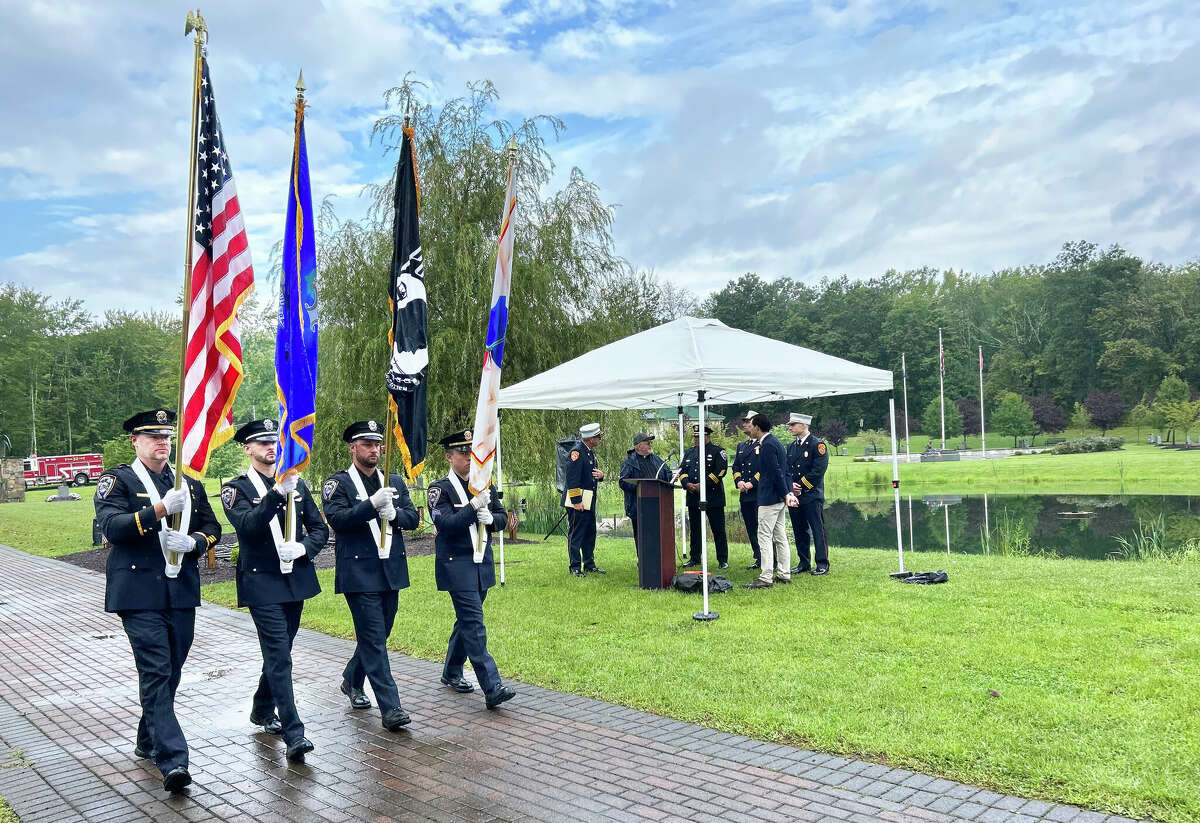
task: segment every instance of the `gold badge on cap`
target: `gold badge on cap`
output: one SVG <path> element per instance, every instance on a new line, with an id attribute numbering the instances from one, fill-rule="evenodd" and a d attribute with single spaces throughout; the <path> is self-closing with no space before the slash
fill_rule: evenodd
<path id="1" fill-rule="evenodd" d="M 155 417 L 158 423 L 166 423 L 168 415 L 166 411 L 162 410 L 158 410 L 155 415 Z"/>
<path id="2" fill-rule="evenodd" d="M 473 435 L 471 430 L 465 430 L 463 434 L 466 439 L 472 439 Z"/>

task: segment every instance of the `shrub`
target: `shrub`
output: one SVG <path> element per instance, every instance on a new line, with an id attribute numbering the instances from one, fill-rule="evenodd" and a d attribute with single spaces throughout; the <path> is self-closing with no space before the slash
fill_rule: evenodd
<path id="1" fill-rule="evenodd" d="M 1105 437 L 1084 437 L 1055 444 L 1051 450 L 1052 454 L 1070 454 L 1098 452 L 1122 449 L 1124 441 L 1122 437 L 1114 436 Z"/>

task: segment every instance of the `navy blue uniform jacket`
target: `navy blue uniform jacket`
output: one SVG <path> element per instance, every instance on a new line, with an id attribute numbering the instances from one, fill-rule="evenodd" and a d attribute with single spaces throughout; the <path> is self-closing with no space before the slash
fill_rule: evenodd
<path id="1" fill-rule="evenodd" d="M 658 478 L 664 480 L 669 480 L 669 472 L 660 472 L 664 464 L 663 460 L 652 452 L 642 459 L 634 449 L 629 449 L 621 467 L 619 475 L 619 485 L 624 494 L 624 503 L 626 516 L 633 518 L 636 514 L 636 500 L 637 478 Z"/>
<path id="2" fill-rule="evenodd" d="M 460 504 L 449 478 L 442 478 L 431 485 L 428 491 L 428 507 L 437 532 L 435 540 L 435 580 L 439 591 L 469 591 L 486 590 L 496 584 L 492 548 L 492 535 L 507 526 L 507 515 L 494 490 L 488 507 L 493 516 L 493 522 L 487 528 L 487 543 L 481 564 L 474 563 L 470 531 L 477 528 L 477 512 L 469 503 Z M 461 484 L 466 494 L 467 485 L 465 481 Z"/>
<path id="3" fill-rule="evenodd" d="M 704 472 L 704 480 L 707 484 L 706 493 L 706 507 L 711 508 L 725 508 L 725 493 L 723 479 L 728 469 L 728 461 L 726 451 L 715 444 L 709 443 L 706 446 L 706 466 Z M 701 472 L 698 462 L 699 454 L 698 447 L 694 446 L 686 452 L 682 462 L 679 480 L 683 483 L 701 483 Z M 686 491 L 686 505 L 690 507 L 698 506 L 700 499 L 699 492 Z"/>
<path id="4" fill-rule="evenodd" d="M 759 465 L 759 443 L 751 438 L 739 443 L 736 448 L 735 458 L 731 470 L 734 483 L 745 482 L 750 483 L 753 488 L 749 491 L 740 492 L 741 496 L 748 500 L 752 499 L 756 500 L 760 474 Z"/>
<path id="5" fill-rule="evenodd" d="M 378 546 L 368 522 L 379 517 L 369 499 L 359 501 L 353 482 L 346 470 L 335 473 L 322 486 L 325 517 L 335 536 L 335 593 L 350 593 L 396 591 L 409 587 L 409 575 L 402 529 L 415 529 L 419 522 L 419 516 L 411 500 L 407 486 L 399 474 L 390 474 L 390 485 L 397 490 L 393 501 L 398 514 L 391 523 L 393 538 L 389 559 L 381 560 L 378 555 Z M 368 497 L 380 488 L 377 475 L 373 473 L 362 480 Z"/>
<path id="6" fill-rule="evenodd" d="M 279 561 L 269 523 L 275 518 L 285 539 L 285 498 L 273 489 L 274 478 L 259 475 L 268 492 L 260 499 L 252 481 L 243 474 L 223 485 L 221 496 L 227 517 L 238 536 L 239 550 L 236 575 L 238 607 L 267 605 L 300 601 L 313 597 L 321 591 L 312 559 L 324 548 L 328 538 L 329 530 L 307 486 L 302 479 L 298 481 L 295 511 L 297 540 L 303 544 L 307 553 L 294 561 L 292 573 L 284 574 L 279 570 Z"/>
<path id="7" fill-rule="evenodd" d="M 828 466 L 828 455 L 826 445 L 810 432 L 803 440 L 794 440 L 787 450 L 790 482 L 800 484 L 801 490 L 797 496 L 802 504 L 812 502 L 823 501 L 823 478 Z"/>
<path id="8" fill-rule="evenodd" d="M 788 480 L 786 454 L 783 446 L 775 436 L 768 431 L 759 444 L 759 468 L 758 503 L 760 507 L 784 502 L 787 494 L 792 491 Z"/>
<path id="9" fill-rule="evenodd" d="M 123 464 L 105 471 L 98 481 L 94 502 L 99 529 L 111 546 L 106 568 L 105 611 L 158 610 L 173 608 L 194 608 L 200 606 L 200 586 L 196 554 L 215 544 L 220 536 L 221 530 L 201 483 L 189 477 L 185 478 L 191 493 L 192 509 L 189 530 L 194 542 L 194 550 L 182 556 L 180 574 L 174 579 L 165 576 L 165 564 L 159 539 L 161 526 L 140 481 L 130 466 Z M 149 473 L 161 497 L 173 487 L 173 477 L 168 470 L 158 475 Z"/>
<path id="10" fill-rule="evenodd" d="M 582 492 L 589 489 L 595 494 L 598 482 L 591 472 L 599 466 L 594 451 L 581 442 L 577 442 L 571 451 L 565 474 L 565 481 L 566 487 L 561 505 L 566 506 L 582 502 Z M 597 502 L 593 496 L 592 509 L 594 510 Z"/>

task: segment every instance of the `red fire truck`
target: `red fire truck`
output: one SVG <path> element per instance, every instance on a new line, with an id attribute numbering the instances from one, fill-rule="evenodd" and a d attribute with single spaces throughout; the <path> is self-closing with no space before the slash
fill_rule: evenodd
<path id="1" fill-rule="evenodd" d="M 54 485 L 65 482 L 78 486 L 86 485 L 90 482 L 97 480 L 103 471 L 103 455 L 99 453 L 39 457 L 33 454 L 24 460 L 24 480 L 26 488 L 44 485 Z"/>

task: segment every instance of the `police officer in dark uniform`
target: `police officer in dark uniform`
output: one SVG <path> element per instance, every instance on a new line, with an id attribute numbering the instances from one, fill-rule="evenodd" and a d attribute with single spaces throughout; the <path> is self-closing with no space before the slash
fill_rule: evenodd
<path id="1" fill-rule="evenodd" d="M 796 439 L 788 446 L 787 455 L 793 491 L 799 499 L 799 505 L 788 510 L 798 549 L 799 563 L 791 569 L 792 575 L 809 571 L 815 576 L 829 573 L 829 563 L 826 536 L 823 523 L 823 478 L 828 466 L 827 445 L 809 431 L 811 415 L 792 413 L 789 420 L 789 430 Z M 810 536 L 815 564 L 810 561 Z"/>
<path id="2" fill-rule="evenodd" d="M 233 435 L 251 460 L 248 471 L 224 485 L 220 494 L 228 518 L 239 538 L 236 580 L 238 607 L 248 607 L 256 628 L 263 658 L 263 668 L 249 720 L 271 734 L 283 734 L 289 760 L 303 762 L 305 754 L 314 748 L 297 713 L 293 694 L 291 649 L 299 627 L 304 601 L 321 592 L 312 560 L 324 548 L 330 532 L 306 484 L 294 472 L 276 483 L 276 456 L 279 434 L 275 420 L 262 418 L 245 424 Z M 293 515 L 297 540 L 288 540 L 286 518 L 287 496 L 295 492 Z"/>
<path id="3" fill-rule="evenodd" d="M 381 712 L 383 728 L 394 732 L 412 721 L 400 703 L 398 691 L 391 672 L 386 644 L 393 626 L 398 603 L 398 591 L 410 585 L 402 529 L 415 529 L 420 519 L 401 475 L 391 474 L 387 486 L 381 482 L 381 472 L 377 469 L 383 438 L 383 426 L 373 419 L 353 423 L 343 431 L 353 461 L 347 469 L 333 474 L 322 486 L 324 513 L 336 539 L 335 593 L 345 594 L 355 628 L 357 649 L 344 670 L 341 688 L 355 710 L 371 707 L 363 691 L 364 680 L 369 678 Z M 388 550 L 379 550 L 381 532 L 392 535 Z"/>
<path id="4" fill-rule="evenodd" d="M 132 465 L 121 464 L 104 472 L 98 480 L 94 501 L 98 526 L 111 548 L 106 567 L 105 611 L 119 614 L 134 654 L 139 676 L 139 697 L 142 709 L 134 752 L 140 758 L 152 758 L 163 774 L 163 787 L 174 794 L 191 783 L 187 744 L 173 708 L 182 668 L 194 638 L 195 608 L 201 604 L 197 555 L 217 543 L 221 530 L 200 481 L 187 477 L 184 488 L 174 489 L 175 478 L 169 462 L 175 413 L 160 409 L 135 414 L 123 423 L 137 455 Z M 181 514 L 180 532 L 170 525 L 168 515 Z"/>
<path id="5" fill-rule="evenodd" d="M 723 569 L 728 568 L 728 549 L 725 524 L 725 496 L 723 479 L 728 469 L 728 460 L 725 450 L 710 442 L 711 428 L 706 426 L 702 437 L 697 423 L 692 427 L 698 444 L 687 451 L 682 461 L 679 479 L 686 489 L 686 500 L 689 528 L 689 557 L 683 568 L 699 566 L 701 562 L 700 554 L 701 532 L 699 482 L 707 483 L 705 504 L 708 521 L 713 535 L 719 567 Z M 699 443 L 703 436 L 706 463 L 702 472 L 699 460 Z"/>
<path id="6" fill-rule="evenodd" d="M 498 496 L 490 488 L 472 496 L 468 484 L 471 461 L 472 431 L 461 430 L 440 439 L 451 470 L 448 475 L 432 484 L 427 493 L 429 513 L 436 529 L 435 548 L 435 578 L 437 589 L 449 593 L 456 618 L 449 640 L 441 681 L 458 693 L 472 693 L 475 687 L 463 677 L 464 662 L 469 659 L 484 695 L 487 708 L 493 709 L 516 695 L 515 690 L 502 683 L 494 660 L 487 649 L 483 605 L 488 590 L 496 583 L 492 549 L 492 535 L 507 526 L 507 515 Z M 486 532 L 481 540 L 480 527 Z"/>
<path id="7" fill-rule="evenodd" d="M 595 559 L 597 488 L 605 475 L 599 468 L 594 450 L 603 435 L 598 423 L 590 423 L 579 428 L 580 442 L 571 450 L 565 478 L 566 482 L 562 505 L 568 508 L 568 548 L 570 573 L 578 577 L 584 577 L 586 572 L 601 574 L 607 573 L 596 566 Z M 583 503 L 586 497 L 588 504 Z"/>
<path id="8" fill-rule="evenodd" d="M 624 495 L 624 507 L 626 515 L 631 520 L 636 550 L 637 544 L 637 511 L 636 506 L 637 480 L 647 478 L 669 480 L 665 475 L 670 474 L 663 471 L 664 461 L 652 452 L 654 436 L 640 431 L 633 438 L 633 448 L 628 450 L 626 459 L 622 463 L 619 476 L 619 485 Z"/>
<path id="9" fill-rule="evenodd" d="M 759 481 L 759 442 L 749 434 L 750 422 L 758 413 L 749 409 L 743 416 L 741 422 L 743 431 L 749 438 L 737 445 L 732 470 L 732 478 L 739 493 L 740 511 L 747 530 L 748 538 L 753 554 L 753 563 L 745 568 L 748 570 L 761 568 L 761 558 L 758 540 L 758 500 L 757 489 Z"/>

